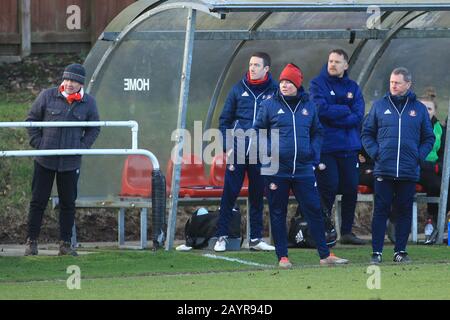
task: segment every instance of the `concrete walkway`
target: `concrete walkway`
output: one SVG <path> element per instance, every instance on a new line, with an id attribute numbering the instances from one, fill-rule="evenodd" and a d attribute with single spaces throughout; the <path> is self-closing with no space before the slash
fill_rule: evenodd
<path id="1" fill-rule="evenodd" d="M 116 240 L 113 242 L 84 242 L 78 243 L 77 251 L 79 255 L 84 255 L 99 252 L 94 249 L 105 249 L 118 250 L 119 248 Z M 24 256 L 25 244 L 0 244 L 0 257 L 5 256 Z M 58 243 L 44 243 L 42 244 L 38 244 L 39 256 L 57 256 L 58 252 Z M 136 250 L 140 243 L 139 241 L 127 241 L 125 246 L 121 246 L 120 249 L 132 249 Z M 179 245 L 184 244 L 185 240 L 174 240 L 174 249 Z M 370 245 L 371 235 L 357 236 L 368 241 L 368 245 Z M 351 245 L 342 245 L 338 242 L 336 246 L 338 248 L 345 248 L 354 247 Z M 418 234 L 419 244 L 420 246 L 425 237 L 424 234 Z M 385 241 L 385 245 L 391 245 L 391 243 L 386 236 Z M 446 239 L 448 235 L 446 232 L 443 237 Z M 269 238 L 264 239 L 269 243 Z M 408 245 L 416 245 L 410 242 Z M 147 250 L 151 249 L 151 243 L 150 246 Z M 246 250 L 245 248 L 241 248 L 241 250 Z"/>
<path id="2" fill-rule="evenodd" d="M 118 245 L 116 241 L 112 242 L 86 242 L 78 243 L 77 250 L 78 255 L 84 255 L 99 252 L 91 249 L 110 249 L 115 250 L 119 249 Z M 0 244 L 0 257 L 5 256 L 23 256 L 25 249 L 25 244 Z M 58 256 L 58 243 L 38 243 L 39 256 Z M 136 250 L 140 243 L 139 241 L 127 241 L 125 245 L 120 247 L 120 249 L 132 249 Z M 174 242 L 176 246 L 185 242 L 184 241 L 178 240 Z"/>

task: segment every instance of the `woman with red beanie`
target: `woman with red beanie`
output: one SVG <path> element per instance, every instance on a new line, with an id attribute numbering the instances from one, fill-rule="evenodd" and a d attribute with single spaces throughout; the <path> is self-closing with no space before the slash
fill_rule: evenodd
<path id="1" fill-rule="evenodd" d="M 287 209 L 290 190 L 292 190 L 305 216 L 318 249 L 321 265 L 344 264 L 349 260 L 339 258 L 331 254 L 326 244 L 324 223 L 314 170 L 320 159 L 320 152 L 323 136 L 323 129 L 319 122 L 315 105 L 309 100 L 309 96 L 302 87 L 303 75 L 299 67 L 291 63 L 282 70 L 279 78 L 280 82 L 278 92 L 271 98 L 262 103 L 254 126 L 256 130 L 265 129 L 269 131 L 267 145 L 271 146 L 271 161 L 278 161 L 278 172 L 270 172 L 265 168 L 273 168 L 272 163 L 262 165 L 261 173 L 265 178 L 265 183 L 268 190 L 268 199 L 272 232 L 275 244 L 276 254 L 281 268 L 291 268 L 292 265 L 288 258 L 288 249 L 286 223 Z M 279 141 L 275 140 L 276 130 L 278 131 Z M 274 151 L 279 153 L 274 155 Z M 265 138 L 260 136 L 259 139 Z"/>

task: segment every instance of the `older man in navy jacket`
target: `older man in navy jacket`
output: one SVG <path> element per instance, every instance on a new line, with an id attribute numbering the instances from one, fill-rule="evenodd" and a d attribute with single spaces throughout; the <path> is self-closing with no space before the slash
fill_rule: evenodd
<path id="1" fill-rule="evenodd" d="M 406 246 L 410 231 L 412 216 L 412 207 L 415 190 L 415 185 L 420 176 L 420 163 L 425 160 L 432 148 L 435 140 L 433 131 L 426 107 L 419 101 L 410 89 L 412 81 L 411 73 L 405 68 L 395 68 L 391 74 L 390 79 L 390 92 L 381 99 L 374 102 L 373 106 L 363 125 L 362 134 L 362 140 L 364 147 L 371 158 L 375 160 L 374 175 L 376 177 L 374 187 L 375 196 L 372 226 L 372 245 L 373 251 L 371 261 L 374 265 L 382 262 L 382 253 L 386 228 L 386 222 L 391 209 L 393 199 L 395 199 L 398 216 L 396 226 L 396 238 L 393 261 L 398 262 L 409 262 L 410 260 L 406 251 Z"/>
<path id="2" fill-rule="evenodd" d="M 260 164 L 250 156 L 254 153 L 250 149 L 256 146 L 246 134 L 247 130 L 252 128 L 261 102 L 272 97 L 277 88 L 277 83 L 273 80 L 269 71 L 271 63 L 270 55 L 263 52 L 255 52 L 250 58 L 248 71 L 242 80 L 233 87 L 227 98 L 219 120 L 219 128 L 222 132 L 224 151 L 229 156 L 224 181 L 224 190 L 221 201 L 219 221 L 216 235 L 218 239 L 214 247 L 214 251 L 221 252 L 226 251 L 226 242 L 232 211 L 243 184 L 246 172 L 249 180 L 250 226 L 250 235 L 249 248 L 253 250 L 274 251 L 274 247 L 264 242 L 262 238 L 263 220 L 263 179 L 260 174 Z"/>
<path id="3" fill-rule="evenodd" d="M 319 118 L 325 130 L 320 163 L 317 173 L 318 186 L 324 210 L 329 214 L 335 201 L 336 193 L 342 193 L 342 206 L 341 243 L 361 245 L 366 242 L 356 237 L 352 232 L 357 196 L 357 189 L 359 177 L 358 160 L 358 153 L 361 148 L 360 132 L 365 106 L 363 96 L 357 83 L 350 79 L 347 74 L 348 64 L 348 55 L 343 49 L 333 49 L 329 55 L 328 62 L 323 68 L 320 74 L 311 81 L 310 88 L 312 99 L 317 105 Z"/>

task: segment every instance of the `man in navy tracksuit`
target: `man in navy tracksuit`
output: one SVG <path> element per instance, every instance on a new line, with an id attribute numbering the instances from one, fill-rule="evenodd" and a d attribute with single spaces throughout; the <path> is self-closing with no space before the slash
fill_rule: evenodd
<path id="1" fill-rule="evenodd" d="M 410 90 L 411 84 L 411 75 L 406 68 L 395 68 L 391 74 L 390 79 L 390 93 L 386 94 L 382 99 L 375 101 L 371 110 L 363 125 L 362 134 L 362 140 L 364 147 L 371 158 L 375 160 L 374 175 L 376 177 L 374 185 L 375 198 L 372 225 L 372 246 L 373 250 L 371 262 L 378 265 L 382 260 L 382 253 L 386 228 L 386 223 L 394 199 L 396 205 L 397 221 L 395 228 L 396 238 L 394 250 L 394 262 L 410 262 L 406 250 L 406 246 L 411 226 L 412 214 L 412 207 L 416 184 L 420 176 L 420 163 L 424 161 L 431 150 L 435 140 L 433 131 L 426 107 L 416 99 L 415 94 Z"/>
<path id="2" fill-rule="evenodd" d="M 357 238 L 352 232 L 357 196 L 357 190 L 359 178 L 358 161 L 358 153 L 361 148 L 360 131 L 364 113 L 365 103 L 360 89 L 356 82 L 350 80 L 347 74 L 348 64 L 348 56 L 346 52 L 340 49 L 330 51 L 328 62 L 323 68 L 320 74 L 311 81 L 310 88 L 312 99 L 318 107 L 319 119 L 325 130 L 319 166 L 316 172 L 319 190 L 321 197 L 323 209 L 329 215 L 332 209 L 337 193 L 342 193 L 342 212 L 341 237 L 340 242 L 344 244 L 365 244 L 364 240 Z"/>
<path id="3" fill-rule="evenodd" d="M 269 72 L 271 61 L 270 56 L 266 53 L 259 52 L 252 54 L 249 63 L 249 68 L 244 78 L 233 87 L 227 98 L 219 120 L 219 128 L 223 136 L 223 142 L 224 150 L 227 154 L 227 167 L 224 180 L 224 191 L 221 200 L 217 234 L 218 239 L 214 247 L 214 251 L 221 252 L 226 251 L 226 240 L 234 206 L 243 184 L 246 172 L 249 180 L 250 224 L 250 234 L 249 249 L 258 250 L 270 251 L 276 249 L 262 240 L 263 223 L 263 199 L 264 183 L 260 173 L 260 165 L 255 157 L 251 157 L 256 149 L 256 143 L 251 141 L 249 135 L 245 135 L 245 131 L 252 128 L 261 102 L 271 97 L 277 89 L 277 83 L 273 80 Z"/>
<path id="4" fill-rule="evenodd" d="M 258 132 L 259 139 L 267 137 L 271 152 L 269 153 L 271 162 L 278 161 L 278 170 L 272 173 L 273 163 L 263 163 L 261 173 L 265 178 L 265 183 L 267 188 L 272 232 L 275 244 L 276 254 L 281 268 L 289 268 L 293 266 L 288 258 L 288 249 L 286 223 L 287 209 L 290 189 L 292 190 L 306 219 L 314 239 L 317 244 L 321 265 L 340 264 L 349 262 L 331 254 L 326 244 L 324 219 L 323 218 L 314 170 L 314 166 L 319 163 L 320 151 L 323 135 L 323 130 L 318 118 L 316 107 L 309 99 L 308 95 L 302 87 L 303 76 L 300 69 L 293 64 L 288 64 L 280 75 L 280 88 L 273 98 L 263 102 L 254 127 Z M 267 129 L 270 134 L 264 135 L 260 129 Z M 277 131 L 279 137 L 278 141 L 274 138 Z M 260 148 L 263 145 L 260 140 Z"/>

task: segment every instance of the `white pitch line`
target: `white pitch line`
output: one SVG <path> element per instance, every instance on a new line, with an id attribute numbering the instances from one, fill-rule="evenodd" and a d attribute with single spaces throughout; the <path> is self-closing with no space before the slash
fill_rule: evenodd
<path id="1" fill-rule="evenodd" d="M 219 256 L 212 254 L 203 254 L 202 256 L 209 258 L 226 260 L 227 261 L 235 262 L 247 265 L 251 265 L 260 267 L 269 268 L 273 268 L 273 266 L 271 265 L 260 264 L 255 262 L 247 261 L 235 258 L 232 258 L 224 256 Z"/>

